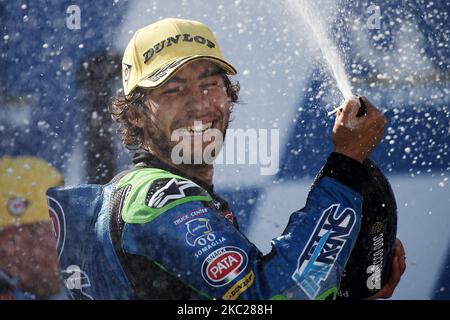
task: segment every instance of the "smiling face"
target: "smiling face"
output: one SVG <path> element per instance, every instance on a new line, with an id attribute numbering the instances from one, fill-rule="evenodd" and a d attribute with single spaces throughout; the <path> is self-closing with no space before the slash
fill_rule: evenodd
<path id="1" fill-rule="evenodd" d="M 218 66 L 211 62 L 203 59 L 194 61 L 184 66 L 178 71 L 162 86 L 152 90 L 147 99 L 146 120 L 140 124 L 144 130 L 144 145 L 159 157 L 170 159 L 172 149 L 179 141 L 171 141 L 173 131 L 183 132 L 185 138 L 189 138 L 191 143 L 191 152 L 194 153 L 194 144 L 201 145 L 202 152 L 210 143 L 217 143 L 211 137 L 220 130 L 223 138 L 228 125 L 231 105 L 223 77 L 223 72 Z"/>

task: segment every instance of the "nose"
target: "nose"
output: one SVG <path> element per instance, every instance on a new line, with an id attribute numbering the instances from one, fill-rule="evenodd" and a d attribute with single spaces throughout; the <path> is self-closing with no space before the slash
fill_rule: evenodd
<path id="1" fill-rule="evenodd" d="M 210 105 L 208 97 L 207 92 L 206 92 L 200 88 L 191 88 L 188 93 L 188 95 L 186 103 L 186 108 L 191 111 L 206 111 L 209 106 Z"/>

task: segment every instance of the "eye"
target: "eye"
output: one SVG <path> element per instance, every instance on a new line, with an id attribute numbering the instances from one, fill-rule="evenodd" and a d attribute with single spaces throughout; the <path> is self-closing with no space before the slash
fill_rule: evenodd
<path id="1" fill-rule="evenodd" d="M 181 92 L 181 87 L 173 87 L 175 88 L 170 88 L 163 91 L 162 94 L 163 95 L 170 95 L 177 94 Z"/>
<path id="2" fill-rule="evenodd" d="M 218 86 L 218 81 L 212 81 L 202 84 L 202 89 L 206 89 Z"/>

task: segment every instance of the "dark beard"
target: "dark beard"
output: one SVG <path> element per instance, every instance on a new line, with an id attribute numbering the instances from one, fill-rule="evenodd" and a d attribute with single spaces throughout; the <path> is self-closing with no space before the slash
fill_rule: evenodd
<path id="1" fill-rule="evenodd" d="M 166 137 L 161 130 L 154 126 L 151 126 L 149 130 L 149 139 L 150 137 L 152 143 L 156 148 L 156 150 L 158 158 L 161 157 L 165 160 L 167 159 L 171 159 L 171 151 L 173 147 L 172 142 L 173 144 L 173 142 L 166 138 Z"/>

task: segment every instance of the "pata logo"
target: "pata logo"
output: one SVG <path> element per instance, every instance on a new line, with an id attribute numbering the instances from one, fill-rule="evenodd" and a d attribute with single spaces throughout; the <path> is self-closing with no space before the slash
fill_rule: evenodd
<path id="1" fill-rule="evenodd" d="M 216 250 L 206 257 L 202 265 L 202 276 L 207 283 L 212 286 L 217 287 L 223 286 L 230 282 L 240 275 L 245 269 L 248 262 L 248 258 L 246 252 L 239 248 L 230 246 L 226 246 Z"/>

